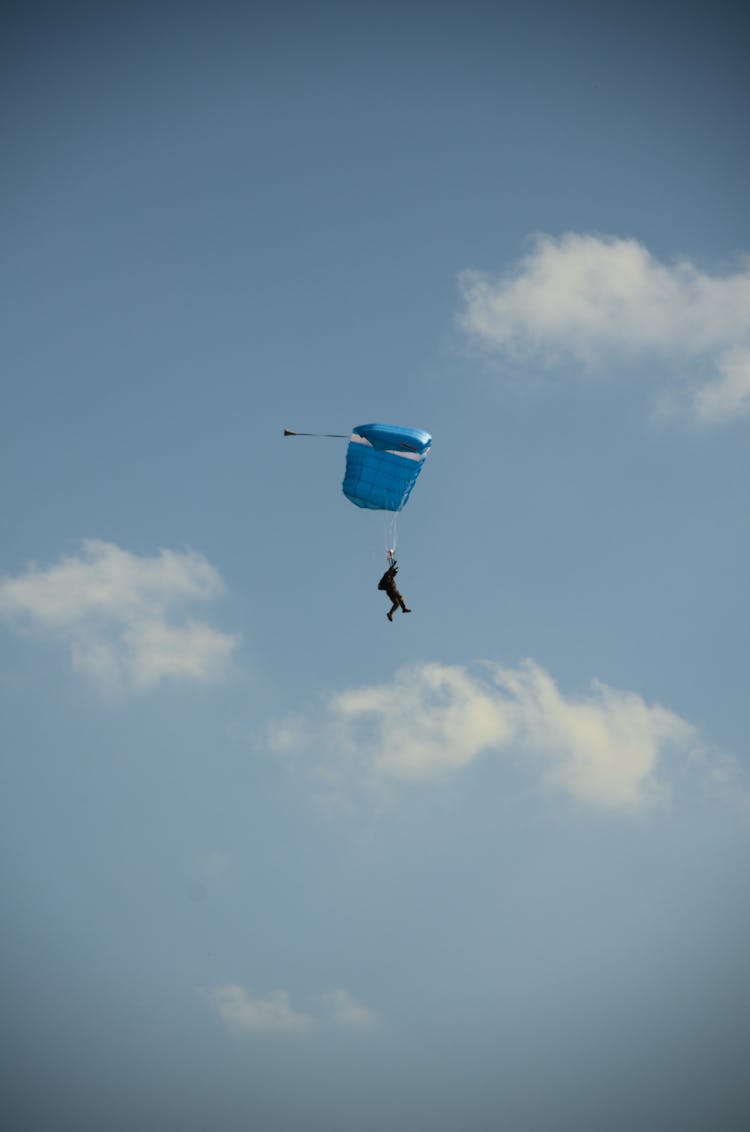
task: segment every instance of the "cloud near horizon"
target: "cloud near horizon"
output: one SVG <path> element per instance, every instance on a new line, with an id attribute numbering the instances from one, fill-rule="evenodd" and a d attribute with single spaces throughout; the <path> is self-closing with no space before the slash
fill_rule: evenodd
<path id="1" fill-rule="evenodd" d="M 637 693 L 616 689 L 594 680 L 586 696 L 565 696 L 542 667 L 529 660 L 514 669 L 486 664 L 476 673 L 462 666 L 425 663 L 399 670 L 388 683 L 336 693 L 327 699 L 323 722 L 301 718 L 278 721 L 267 732 L 271 750 L 289 754 L 314 744 L 324 750 L 324 758 L 339 760 L 374 780 L 424 781 L 455 773 L 489 754 L 522 758 L 546 784 L 594 807 L 631 810 L 664 798 L 670 790 L 664 759 L 671 748 L 689 759 L 700 747 L 694 726 L 659 704 L 648 705 Z"/>
<path id="2" fill-rule="evenodd" d="M 0 617 L 17 630 L 46 633 L 67 645 L 74 669 L 104 690 L 149 689 L 164 679 L 214 681 L 223 677 L 239 639 L 185 614 L 188 604 L 213 600 L 223 593 L 224 585 L 217 571 L 200 553 L 163 550 L 153 557 L 140 557 L 112 543 L 91 539 L 82 541 L 79 553 L 65 556 L 46 569 L 33 565 L 19 575 L 0 580 Z"/>
<path id="3" fill-rule="evenodd" d="M 310 1015 L 292 1009 L 288 992 L 281 990 L 274 991 L 264 997 L 252 998 L 242 985 L 230 984 L 215 987 L 205 992 L 205 996 L 228 1028 L 241 1032 L 301 1034 L 308 1031 L 315 1026 L 315 1019 Z"/>
<path id="4" fill-rule="evenodd" d="M 663 404 L 685 402 L 695 421 L 715 425 L 750 412 L 750 258 L 734 273 L 709 275 L 684 258 L 670 265 L 659 262 L 638 240 L 569 233 L 557 238 L 540 234 L 533 239 L 530 251 L 505 273 L 496 276 L 482 271 L 464 271 L 459 278 L 462 306 L 460 324 L 470 339 L 491 353 L 517 361 L 538 359 L 550 367 L 572 361 L 592 373 L 610 362 L 652 359 L 659 376 L 657 394 Z"/>
<path id="5" fill-rule="evenodd" d="M 328 1014 L 330 1022 L 335 1025 L 343 1028 L 362 1031 L 372 1029 L 377 1026 L 378 1020 L 374 1012 L 355 999 L 349 992 L 342 988 L 334 988 L 321 994 L 320 999 Z"/>
<path id="6" fill-rule="evenodd" d="M 285 990 L 276 990 L 265 996 L 252 997 L 242 985 L 228 984 L 214 987 L 202 992 L 227 1027 L 236 1032 L 263 1034 L 286 1034 L 301 1035 L 316 1029 L 326 1022 L 340 1028 L 363 1031 L 374 1028 L 377 1023 L 376 1014 L 360 1003 L 346 990 L 339 988 L 324 992 L 318 996 L 323 1012 L 316 1015 L 293 1009 L 289 993 Z"/>

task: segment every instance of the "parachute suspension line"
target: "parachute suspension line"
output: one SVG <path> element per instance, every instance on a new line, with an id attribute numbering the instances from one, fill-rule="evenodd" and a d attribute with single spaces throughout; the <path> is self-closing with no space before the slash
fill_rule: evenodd
<path id="1" fill-rule="evenodd" d="M 384 509 L 384 526 L 386 557 L 390 566 L 395 561 L 398 539 L 398 529 L 399 511 L 389 511 Z"/>

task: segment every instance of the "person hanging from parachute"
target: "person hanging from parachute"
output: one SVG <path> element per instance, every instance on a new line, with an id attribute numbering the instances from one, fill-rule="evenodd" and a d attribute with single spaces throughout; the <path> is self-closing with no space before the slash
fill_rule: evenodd
<path id="1" fill-rule="evenodd" d="M 378 584 L 378 589 L 386 592 L 393 604 L 386 617 L 392 622 L 393 614 L 400 606 L 403 612 L 411 612 L 395 584 L 395 576 L 398 571 L 395 554 L 398 517 L 407 502 L 432 443 L 430 434 L 421 429 L 376 423 L 354 427 L 349 440 L 346 459 L 346 469 L 342 489 L 345 496 L 359 508 L 386 512 L 386 540 L 388 568 Z M 346 439 L 338 434 L 297 433 L 285 428 L 284 436 L 335 436 Z"/>
<path id="2" fill-rule="evenodd" d="M 378 590 L 384 591 L 392 602 L 392 606 L 387 615 L 388 620 L 392 622 L 394 612 L 400 607 L 404 613 L 410 613 L 411 609 L 406 606 L 403 596 L 398 589 L 395 583 L 395 576 L 398 572 L 398 567 L 394 558 L 378 584 Z"/>

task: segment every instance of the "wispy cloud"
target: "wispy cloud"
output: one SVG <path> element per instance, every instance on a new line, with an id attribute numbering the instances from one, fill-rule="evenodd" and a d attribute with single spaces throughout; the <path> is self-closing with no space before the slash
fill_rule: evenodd
<path id="1" fill-rule="evenodd" d="M 20 575 L 0 580 L 0 616 L 16 629 L 46 633 L 67 644 L 74 668 L 104 689 L 149 688 L 166 679 L 212 681 L 223 677 L 239 639 L 185 614 L 189 604 L 213 600 L 223 593 L 223 583 L 216 569 L 199 553 L 162 550 L 154 557 L 141 557 L 101 540 L 84 540 L 78 554 L 68 555 L 46 569 L 33 564 Z"/>
<path id="2" fill-rule="evenodd" d="M 300 1034 L 308 1031 L 315 1026 L 315 1020 L 311 1015 L 292 1009 L 288 992 L 284 990 L 277 990 L 264 997 L 252 998 L 242 985 L 231 984 L 215 987 L 204 993 L 222 1020 L 230 1029 L 243 1032 Z"/>
<path id="3" fill-rule="evenodd" d="M 427 662 L 398 671 L 390 682 L 337 693 L 327 700 L 324 719 L 286 729 L 283 722 L 269 730 L 269 745 L 286 755 L 304 742 L 326 752 L 322 758 L 345 764 L 372 780 L 429 780 L 455 772 L 490 754 L 521 757 L 542 781 L 590 805 L 606 808 L 637 808 L 664 797 L 670 787 L 665 757 L 670 750 L 680 752 L 686 760 L 700 746 L 694 726 L 660 704 L 648 704 L 638 693 L 616 689 L 594 680 L 586 695 L 566 695 L 540 666 L 529 660 L 515 669 L 487 664 L 476 670 Z M 295 748 L 289 745 L 290 735 L 296 738 Z"/>
<path id="4" fill-rule="evenodd" d="M 346 990 L 341 987 L 324 992 L 320 997 L 324 1007 L 328 1012 L 330 1022 L 337 1026 L 354 1030 L 368 1030 L 377 1026 L 378 1019 L 375 1013 L 358 1001 Z"/>
<path id="5" fill-rule="evenodd" d="M 470 338 L 489 351 L 515 360 L 535 358 L 549 366 L 572 361 L 589 370 L 601 369 L 608 360 L 650 359 L 657 374 L 657 393 L 672 383 L 696 420 L 716 424 L 750 411 L 750 262 L 744 260 L 738 271 L 710 275 L 685 258 L 669 265 L 658 261 L 636 240 L 570 233 L 557 238 L 544 235 L 536 236 L 527 255 L 500 276 L 468 270 L 459 277 L 462 300 L 461 325 Z"/>
<path id="6" fill-rule="evenodd" d="M 304 1034 L 327 1023 L 340 1028 L 363 1031 L 377 1026 L 377 1016 L 343 988 L 332 989 L 317 995 L 321 1008 L 316 1014 L 299 1011 L 292 1006 L 289 993 L 285 990 L 277 990 L 265 996 L 253 998 L 242 985 L 230 984 L 213 987 L 203 993 L 227 1027 L 235 1031 L 262 1034 Z"/>

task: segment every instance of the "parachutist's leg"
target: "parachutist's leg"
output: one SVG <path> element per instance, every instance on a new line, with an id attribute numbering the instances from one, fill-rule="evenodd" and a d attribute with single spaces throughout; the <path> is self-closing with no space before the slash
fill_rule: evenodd
<path id="1" fill-rule="evenodd" d="M 392 622 L 393 614 L 399 607 L 399 602 L 394 602 L 390 610 L 387 614 L 388 620 Z"/>

